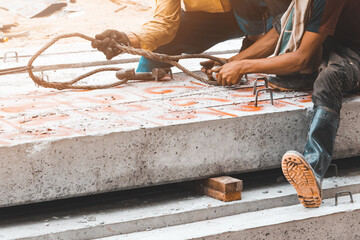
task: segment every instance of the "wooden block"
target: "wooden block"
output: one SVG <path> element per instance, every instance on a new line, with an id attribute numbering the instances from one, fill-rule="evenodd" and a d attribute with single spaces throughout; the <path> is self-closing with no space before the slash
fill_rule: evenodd
<path id="1" fill-rule="evenodd" d="M 232 177 L 226 176 L 222 176 L 220 177 L 212 178 L 201 180 L 199 182 L 206 187 L 218 191 L 222 193 L 241 192 L 243 188 L 243 181 Z"/>
<path id="2" fill-rule="evenodd" d="M 241 192 L 239 191 L 235 192 L 231 192 L 225 193 L 209 188 L 204 186 L 198 185 L 195 189 L 198 193 L 203 194 L 210 197 L 226 202 L 232 201 L 241 200 Z"/>
<path id="3" fill-rule="evenodd" d="M 241 200 L 241 192 L 243 188 L 243 184 L 242 180 L 226 176 L 218 177 L 184 183 L 180 184 L 185 187 L 196 191 L 197 192 L 219 200 L 227 202 L 230 201 Z"/>

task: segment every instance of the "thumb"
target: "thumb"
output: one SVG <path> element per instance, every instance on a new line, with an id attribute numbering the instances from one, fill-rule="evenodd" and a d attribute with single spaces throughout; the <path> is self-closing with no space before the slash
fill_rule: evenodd
<path id="1" fill-rule="evenodd" d="M 215 61 L 211 60 L 206 60 L 208 61 L 204 61 L 200 62 L 200 65 L 206 68 L 210 68 L 214 67 L 215 63 Z"/>

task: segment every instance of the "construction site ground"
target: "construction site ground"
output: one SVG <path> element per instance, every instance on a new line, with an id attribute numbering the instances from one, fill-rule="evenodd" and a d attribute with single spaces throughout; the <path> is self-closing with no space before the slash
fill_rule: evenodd
<path id="1" fill-rule="evenodd" d="M 19 25 L 10 29 L 7 33 L 15 33 L 29 31 L 30 35 L 25 38 L 15 38 L 4 43 L 0 43 L 0 49 L 23 47 L 40 46 L 46 43 L 55 36 L 68 33 L 77 32 L 92 36 L 101 32 L 107 29 L 116 29 L 120 31 L 133 31 L 140 27 L 145 22 L 151 18 L 154 10 L 154 5 L 155 1 L 149 0 L 133 1 L 139 2 L 140 6 L 125 3 L 127 1 L 95 0 L 77 0 L 76 3 L 68 3 L 68 7 L 77 11 L 68 13 L 63 9 L 53 13 L 45 17 L 33 18 L 29 19 L 8 11 L 0 7 L 0 24 L 17 22 Z M 82 41 L 79 39 L 71 39 L 67 40 L 63 40 L 63 43 L 72 43 Z M 124 10 L 116 11 L 124 7 Z M 2 35 L 1 30 L 0 35 Z"/>

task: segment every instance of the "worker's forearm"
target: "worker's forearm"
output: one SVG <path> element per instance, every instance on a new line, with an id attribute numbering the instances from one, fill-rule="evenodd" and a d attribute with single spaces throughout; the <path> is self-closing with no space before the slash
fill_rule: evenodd
<path id="1" fill-rule="evenodd" d="M 243 64 L 247 66 L 246 73 L 255 73 L 284 74 L 288 74 L 296 72 L 305 73 L 311 73 L 316 71 L 321 61 L 322 55 L 322 45 L 327 37 L 327 35 L 310 32 L 306 31 L 302 39 L 301 43 L 299 47 L 296 51 L 287 53 L 281 55 L 266 59 L 250 60 L 246 60 L 247 62 Z"/>
<path id="2" fill-rule="evenodd" d="M 222 86 L 237 84 L 244 74 L 253 73 L 261 73 L 283 75 L 298 72 L 306 74 L 307 73 L 313 73 L 319 66 L 322 54 L 321 47 L 327 36 L 322 34 L 314 33 L 306 31 L 303 37 L 299 48 L 293 52 L 288 52 L 281 55 L 269 58 L 253 59 L 242 59 L 235 61 L 231 61 L 227 64 L 223 65 L 218 75 L 218 81 Z"/>
<path id="3" fill-rule="evenodd" d="M 242 64 L 244 66 L 243 71 L 245 73 L 259 73 L 276 74 L 280 75 L 289 74 L 296 72 L 302 71 L 302 70 L 306 69 L 305 63 L 306 59 L 296 52 L 291 52 L 293 53 L 289 53 L 269 58 L 257 59 L 251 59 L 239 61 L 239 64 Z"/>
<path id="4" fill-rule="evenodd" d="M 251 46 L 245 50 L 234 56 L 229 59 L 229 61 L 236 61 L 244 59 L 256 59 L 268 57 L 274 53 L 279 36 L 275 29 L 273 28 L 267 33 L 258 40 Z"/>

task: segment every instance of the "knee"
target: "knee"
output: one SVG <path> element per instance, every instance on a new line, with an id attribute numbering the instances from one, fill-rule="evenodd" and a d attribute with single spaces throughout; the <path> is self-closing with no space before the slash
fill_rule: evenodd
<path id="1" fill-rule="evenodd" d="M 315 82 L 314 83 L 314 93 L 320 90 L 321 91 L 331 91 L 334 89 L 338 89 L 342 84 L 342 76 L 341 72 L 337 70 L 337 68 L 332 67 L 328 67 L 326 68 L 320 72 Z"/>
<path id="2" fill-rule="evenodd" d="M 344 79 L 343 73 L 338 67 L 334 66 L 329 66 L 320 72 L 314 84 L 314 87 L 312 99 L 315 107 L 322 106 L 327 107 L 338 112 L 340 112 L 342 101 L 342 87 Z"/>

